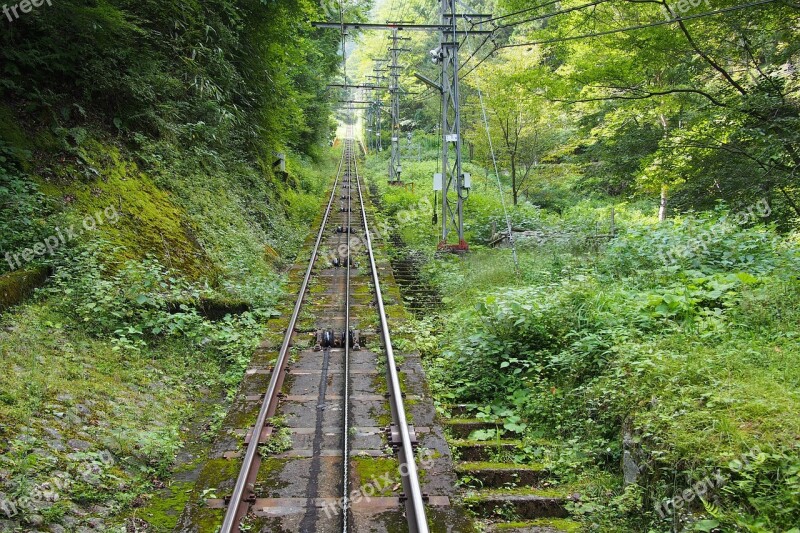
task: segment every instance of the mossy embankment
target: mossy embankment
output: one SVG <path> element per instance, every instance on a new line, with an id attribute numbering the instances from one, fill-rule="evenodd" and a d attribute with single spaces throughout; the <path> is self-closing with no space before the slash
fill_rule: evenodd
<path id="1" fill-rule="evenodd" d="M 26 529 L 59 526 L 69 530 L 87 526 L 110 531 L 138 521 L 139 509 L 147 509 L 146 519 L 161 531 L 174 526 L 192 483 L 193 466 L 203 459 L 205 434 L 211 435 L 223 418 L 228 401 L 282 296 L 287 272 L 318 211 L 318 201 L 335 169 L 335 156 L 321 154 L 316 161 L 290 154 L 287 174 L 273 173 L 269 164 L 243 160 L 231 154 L 196 154 L 164 140 L 126 141 L 89 127 L 67 133 L 36 127 L 30 116 L 0 104 L 0 144 L 6 205 L 0 250 L 13 258 L 0 267 L 0 359 L 7 370 L 0 377 L 0 435 L 7 444 L 0 447 L 0 521 L 0 525 Z"/>

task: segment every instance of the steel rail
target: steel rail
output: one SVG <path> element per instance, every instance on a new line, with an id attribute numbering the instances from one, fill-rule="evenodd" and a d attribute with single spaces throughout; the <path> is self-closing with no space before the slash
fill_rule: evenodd
<path id="1" fill-rule="evenodd" d="M 351 255 L 352 215 L 351 211 L 352 205 L 352 183 L 354 152 L 352 139 L 346 140 L 347 165 L 345 175 L 348 186 L 347 237 L 347 258 L 346 291 L 345 338 L 344 372 L 343 413 L 343 482 L 342 529 L 343 533 L 348 533 L 349 495 L 349 457 L 350 453 L 349 440 L 349 407 L 350 389 L 349 385 L 350 377 L 350 326 L 351 278 Z M 348 126 L 348 137 L 352 136 L 352 126 Z"/>
<path id="2" fill-rule="evenodd" d="M 347 149 L 345 145 L 331 194 L 302 285 L 299 292 L 292 316 L 288 325 L 268 389 L 264 397 L 254 429 L 244 457 L 243 463 L 220 530 L 221 533 L 239 533 L 241 517 L 245 516 L 249 507 L 245 497 L 256 460 L 262 432 L 266 425 L 267 419 L 275 414 L 278 404 L 278 395 L 287 363 L 291 342 L 316 260 L 335 197 Z"/>
<path id="3" fill-rule="evenodd" d="M 406 500 L 406 512 L 410 533 L 428 533 L 429 531 L 422 492 L 403 400 L 399 377 L 384 305 L 377 267 L 374 256 L 372 244 L 358 171 L 358 162 L 354 158 L 355 170 L 355 177 L 357 185 L 366 245 L 370 263 L 381 327 L 381 332 L 387 359 L 388 384 L 390 395 L 389 399 L 393 417 L 401 439 L 401 444 L 399 456 L 400 469 Z"/>

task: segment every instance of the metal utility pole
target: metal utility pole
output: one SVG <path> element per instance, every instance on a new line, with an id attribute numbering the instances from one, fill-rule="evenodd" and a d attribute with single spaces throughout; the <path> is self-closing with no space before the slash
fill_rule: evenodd
<path id="1" fill-rule="evenodd" d="M 443 0 L 441 8 L 441 24 L 450 27 L 443 30 L 441 35 L 438 59 L 442 66 L 442 129 L 443 140 L 442 147 L 442 174 L 441 178 L 442 194 L 442 240 L 439 248 L 449 247 L 448 240 L 451 229 L 457 233 L 459 249 L 467 250 L 468 246 L 464 238 L 463 205 L 466 198 L 464 176 L 462 170 L 462 149 L 459 79 L 459 42 L 455 31 L 459 25 L 456 15 L 456 0 Z M 449 195 L 454 190 L 456 194 L 455 210 L 451 205 Z"/>
<path id="2" fill-rule="evenodd" d="M 382 122 L 382 102 L 376 95 L 376 99 L 374 103 L 376 110 L 376 149 L 379 153 L 383 151 Z"/>
<path id="3" fill-rule="evenodd" d="M 441 0 L 441 22 L 442 28 L 439 48 L 431 52 L 434 62 L 441 65 L 442 123 L 442 174 L 435 177 L 435 190 L 441 191 L 442 203 L 442 239 L 438 248 L 453 251 L 468 251 L 468 245 L 464 236 L 464 203 L 468 197 L 471 186 L 471 176 L 463 171 L 460 97 L 459 50 L 460 46 L 458 24 L 460 19 L 485 19 L 492 15 L 466 14 L 458 14 L 456 8 L 457 0 Z M 450 244 L 451 233 L 457 236 L 458 244 Z"/>
<path id="4" fill-rule="evenodd" d="M 373 110 L 371 104 L 366 111 L 366 133 L 368 149 L 372 152 L 373 146 L 372 132 L 373 120 Z"/>
<path id="5" fill-rule="evenodd" d="M 376 92 L 372 103 L 375 109 L 373 113 L 374 119 L 373 131 L 375 135 L 375 150 L 379 152 L 383 152 L 382 129 L 382 100 Z M 374 65 L 373 69 L 374 75 L 366 78 L 374 80 L 376 85 L 380 86 L 384 80 L 384 75 L 388 70 L 380 66 L 388 61 L 385 59 L 373 59 Z M 391 91 L 391 86 L 387 88 Z"/>
<path id="6" fill-rule="evenodd" d="M 375 92 L 371 106 L 373 117 L 373 127 L 374 149 L 377 153 L 383 151 L 382 140 L 382 100 L 379 94 Z M 372 58 L 375 83 L 381 85 L 383 81 L 382 75 L 387 70 L 381 67 L 389 60 L 384 58 Z M 387 86 L 387 90 L 391 89 Z"/>
<path id="7" fill-rule="evenodd" d="M 398 62 L 399 53 L 411 50 L 399 46 L 402 41 L 409 41 L 410 38 L 398 36 L 399 29 L 395 28 L 392 32 L 392 45 L 389 50 L 392 63 L 390 67 L 390 91 L 392 99 L 391 108 L 392 123 L 391 142 L 391 157 L 389 165 L 389 183 L 393 185 L 402 185 L 401 177 L 402 169 L 400 149 L 400 137 L 401 133 L 400 118 L 400 88 L 399 81 L 401 68 Z"/>
<path id="8" fill-rule="evenodd" d="M 376 153 L 378 150 L 378 126 L 380 111 L 378 108 L 378 103 L 373 100 L 369 105 L 369 111 L 371 118 L 370 136 L 371 138 L 372 148 Z"/>
<path id="9" fill-rule="evenodd" d="M 373 103 L 376 108 L 376 122 L 375 126 L 376 136 L 376 149 L 379 153 L 383 151 L 382 128 L 382 118 L 381 113 L 383 104 L 376 92 Z M 375 76 L 367 76 L 368 79 L 375 80 L 376 85 L 380 85 L 384 80 L 384 74 L 388 69 L 374 68 Z M 391 87 L 388 88 L 391 92 Z"/>
<path id="10" fill-rule="evenodd" d="M 417 78 L 441 92 L 442 98 L 442 174 L 434 177 L 434 189 L 442 192 L 442 238 L 438 248 L 453 251 L 468 251 L 468 245 L 464 237 L 463 207 L 471 185 L 471 177 L 463 172 L 461 151 L 462 147 L 459 80 L 459 37 L 480 36 L 489 36 L 495 32 L 481 28 L 475 29 L 459 29 L 458 22 L 464 20 L 472 22 L 471 27 L 493 17 L 487 14 L 457 13 L 457 0 L 441 0 L 440 24 L 407 24 L 403 23 L 371 24 L 336 23 L 332 22 L 312 23 L 313 27 L 336 29 L 343 31 L 355 30 L 402 31 L 440 31 L 440 47 L 431 52 L 434 62 L 442 67 L 441 85 L 419 74 Z M 458 243 L 453 245 L 450 241 L 452 234 L 457 235 Z"/>

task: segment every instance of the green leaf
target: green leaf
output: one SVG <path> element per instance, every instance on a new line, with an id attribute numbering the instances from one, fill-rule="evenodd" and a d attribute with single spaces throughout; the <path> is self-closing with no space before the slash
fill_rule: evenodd
<path id="1" fill-rule="evenodd" d="M 719 527 L 720 523 L 715 520 L 703 520 L 694 524 L 693 531 L 700 531 L 709 532 L 718 527 Z"/>
<path id="2" fill-rule="evenodd" d="M 748 273 L 742 272 L 736 274 L 736 277 L 743 283 L 750 285 L 756 284 L 760 280 L 754 276 Z"/>
<path id="3" fill-rule="evenodd" d="M 490 440 L 495 438 L 497 434 L 496 430 L 492 429 L 487 430 L 477 430 L 471 433 L 470 439 L 478 441 L 483 441 Z"/>
<path id="4" fill-rule="evenodd" d="M 503 425 L 505 430 L 517 433 L 522 433 L 527 428 L 527 424 L 521 423 L 507 423 Z"/>

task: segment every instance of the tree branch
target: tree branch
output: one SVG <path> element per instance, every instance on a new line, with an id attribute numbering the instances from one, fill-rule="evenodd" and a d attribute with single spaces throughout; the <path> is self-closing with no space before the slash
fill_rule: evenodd
<path id="1" fill-rule="evenodd" d="M 722 102 L 710 94 L 704 91 L 696 89 L 671 89 L 664 91 L 642 91 L 643 94 L 635 96 L 611 96 L 583 99 L 571 100 L 549 99 L 549 101 L 565 103 L 581 103 L 597 101 L 616 100 L 640 100 L 680 93 L 695 94 L 702 96 L 711 102 L 715 106 L 727 109 L 731 108 L 729 105 Z"/>
<path id="2" fill-rule="evenodd" d="M 680 17 L 676 17 L 679 27 L 689 43 L 698 55 L 702 58 L 711 66 L 716 70 L 743 96 L 747 96 L 747 91 L 737 82 L 733 79 L 729 73 L 718 64 L 698 46 L 686 27 L 685 23 Z M 672 12 L 665 0 L 662 3 L 668 12 Z"/>

